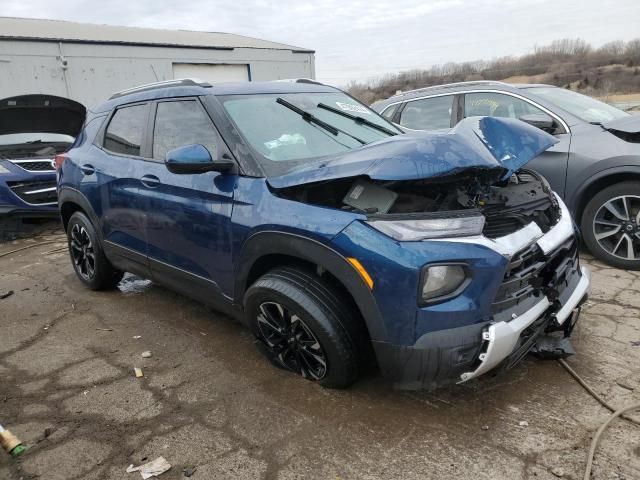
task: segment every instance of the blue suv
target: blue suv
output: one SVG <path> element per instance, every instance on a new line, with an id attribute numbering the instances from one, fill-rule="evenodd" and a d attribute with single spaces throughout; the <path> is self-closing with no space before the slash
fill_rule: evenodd
<path id="1" fill-rule="evenodd" d="M 58 161 L 59 204 L 74 268 L 80 280 L 94 291 L 115 286 L 127 270 L 211 305 L 244 322 L 256 336 L 258 346 L 273 363 L 327 387 L 348 387 L 375 358 L 383 374 L 403 388 L 432 388 L 446 383 L 467 381 L 493 369 L 511 367 L 529 351 L 561 346 L 573 327 L 589 287 L 589 272 L 580 265 L 575 227 L 568 210 L 542 177 L 521 167 L 556 141 L 553 137 L 518 120 L 470 117 L 446 134 L 420 132 L 404 135 L 385 119 L 340 90 L 309 81 L 209 85 L 195 80 L 175 80 L 119 92 L 89 115 L 73 147 Z"/>

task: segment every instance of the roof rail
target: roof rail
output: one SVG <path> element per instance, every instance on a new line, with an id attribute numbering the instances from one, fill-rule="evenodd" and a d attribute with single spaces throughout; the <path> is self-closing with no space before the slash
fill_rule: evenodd
<path id="1" fill-rule="evenodd" d="M 209 83 L 197 78 L 181 78 L 183 79 L 178 79 L 156 82 L 137 86 L 114 93 L 109 99 L 110 100 L 134 93 L 176 86 L 196 86 L 208 88 L 213 86 Z"/>
<path id="2" fill-rule="evenodd" d="M 286 79 L 274 80 L 277 82 L 299 83 L 315 84 L 320 85 L 326 85 L 322 83 L 312 79 L 306 78 L 292 78 L 290 79 Z"/>
<path id="3" fill-rule="evenodd" d="M 445 88 L 454 88 L 459 86 L 482 85 L 490 84 L 495 85 L 512 86 L 505 82 L 489 80 L 475 80 L 471 81 L 458 82 L 446 84 L 436 85 L 405 91 L 395 95 L 393 97 L 403 96 L 409 94 L 431 90 Z"/>

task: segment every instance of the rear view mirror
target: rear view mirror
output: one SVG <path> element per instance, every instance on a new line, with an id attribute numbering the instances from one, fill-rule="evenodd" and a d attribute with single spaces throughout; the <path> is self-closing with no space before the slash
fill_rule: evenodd
<path id="1" fill-rule="evenodd" d="M 518 119 L 524 122 L 540 129 L 547 132 L 553 132 L 555 128 L 555 123 L 552 117 L 543 113 L 537 113 L 533 114 L 529 114 L 523 115 Z"/>
<path id="2" fill-rule="evenodd" d="M 197 144 L 193 144 L 184 146 L 168 151 L 165 158 L 165 165 L 170 172 L 177 174 L 196 174 L 211 171 L 225 172 L 233 169 L 235 165 L 234 161 L 224 158 L 214 161 L 209 151 L 203 145 Z"/>

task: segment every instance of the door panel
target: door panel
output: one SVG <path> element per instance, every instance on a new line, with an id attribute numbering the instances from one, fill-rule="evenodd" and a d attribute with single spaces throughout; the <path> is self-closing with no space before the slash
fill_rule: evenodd
<path id="1" fill-rule="evenodd" d="M 224 277 L 229 272 L 231 263 L 230 222 L 232 207 L 234 177 L 226 175 L 224 180 L 221 175 L 213 172 L 197 175 L 180 175 L 170 173 L 163 164 L 150 162 L 146 166 L 145 175 L 153 175 L 159 179 L 159 183 L 152 188 L 141 186 L 141 193 L 148 205 L 146 224 L 148 247 L 147 251 L 155 275 L 161 273 L 154 265 L 154 261 L 160 262 L 217 284 L 220 277 Z"/>
<path id="2" fill-rule="evenodd" d="M 155 161 L 146 163 L 144 172 L 139 183 L 141 196 L 147 205 L 146 210 L 147 251 L 154 278 L 190 295 L 210 301 L 212 296 L 220 292 L 219 284 L 225 285 L 232 270 L 231 247 L 231 217 L 236 176 L 214 172 L 199 174 L 175 174 L 168 171 L 163 161 L 167 151 L 182 146 L 197 143 L 204 145 L 215 159 L 219 156 L 221 142 L 213 125 L 197 99 L 157 102 L 152 149 Z"/>
<path id="3" fill-rule="evenodd" d="M 147 266 L 146 255 L 145 216 L 145 207 L 139 196 L 140 178 L 144 162 L 140 157 L 148 119 L 148 104 L 140 104 L 117 109 L 106 128 L 103 145 L 105 150 L 93 145 L 90 149 L 91 153 L 80 166 L 83 177 L 80 189 L 90 201 L 102 223 L 100 227 L 104 240 L 119 247 L 118 252 L 129 252 L 129 256 L 141 267 L 135 271 L 143 275 Z"/>

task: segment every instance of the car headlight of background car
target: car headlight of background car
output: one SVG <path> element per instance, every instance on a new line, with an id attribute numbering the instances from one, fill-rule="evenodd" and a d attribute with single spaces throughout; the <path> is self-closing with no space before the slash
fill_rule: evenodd
<path id="1" fill-rule="evenodd" d="M 414 241 L 452 237 L 472 236 L 481 234 L 485 223 L 485 217 L 481 215 L 465 216 L 441 218 L 404 219 L 402 220 L 368 220 L 367 223 L 374 228 L 396 240 L 403 241 Z"/>
<path id="2" fill-rule="evenodd" d="M 436 301 L 441 301 L 455 296 L 462 292 L 470 280 L 466 266 L 462 264 L 440 264 L 436 265 L 428 265 L 423 268 L 420 282 L 419 299 L 421 304 L 432 303 Z"/>
<path id="3" fill-rule="evenodd" d="M 3 166 L 1 160 L 0 163 L 0 175 L 8 174 L 11 173 L 8 169 Z"/>

